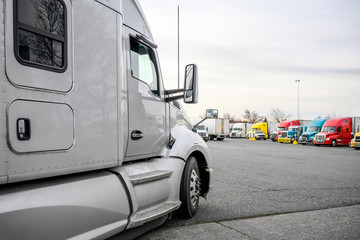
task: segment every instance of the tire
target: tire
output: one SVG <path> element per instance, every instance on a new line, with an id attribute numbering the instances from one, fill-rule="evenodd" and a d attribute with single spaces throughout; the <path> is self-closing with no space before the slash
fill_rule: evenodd
<path id="1" fill-rule="evenodd" d="M 196 160 L 194 157 L 190 157 L 187 161 L 184 170 L 181 181 L 180 192 L 180 201 L 182 202 L 181 206 L 178 211 L 182 218 L 192 218 L 196 213 L 198 209 L 199 200 L 200 192 L 200 178 L 198 165 Z"/>
<path id="2" fill-rule="evenodd" d="M 337 145 L 337 143 L 335 139 L 333 141 L 332 139 L 331 145 L 332 147 L 336 147 Z"/>
<path id="3" fill-rule="evenodd" d="M 218 141 L 223 141 L 225 139 L 223 138 L 217 138 Z"/>

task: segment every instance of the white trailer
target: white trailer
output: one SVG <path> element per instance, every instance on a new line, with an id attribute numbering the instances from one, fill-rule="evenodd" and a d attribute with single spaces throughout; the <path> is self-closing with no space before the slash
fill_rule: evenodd
<path id="1" fill-rule="evenodd" d="M 356 133 L 360 132 L 360 117 L 352 117 L 352 139 Z"/>
<path id="2" fill-rule="evenodd" d="M 206 119 L 204 122 L 204 124 L 207 130 L 209 137 L 210 140 L 216 139 L 221 141 L 224 140 L 225 137 L 229 135 L 230 128 L 229 127 L 229 119 L 223 118 L 218 118 L 214 119 Z"/>
<path id="3" fill-rule="evenodd" d="M 185 103 L 197 103 L 197 67 L 193 64 L 186 66 L 184 89 L 166 90 L 163 83 L 155 44 L 145 17 L 137 0 L 5 0 L 0 2 L 1 23 L 0 64 L 0 223 L 0 239 L 104 239 L 120 232 L 136 228 L 135 234 L 163 223 L 171 213 L 177 210 L 185 217 L 192 217 L 198 209 L 199 196 L 207 196 L 211 186 L 211 155 L 204 141 L 193 131 L 190 120 L 176 100 L 183 98 Z"/>
<path id="4" fill-rule="evenodd" d="M 306 127 L 310 124 L 312 120 L 299 120 L 300 127 L 301 126 Z"/>
<path id="5" fill-rule="evenodd" d="M 268 133 L 269 137 L 270 135 L 273 131 L 276 131 L 277 127 L 279 124 L 280 123 L 274 122 L 269 122 L 268 125 Z"/>

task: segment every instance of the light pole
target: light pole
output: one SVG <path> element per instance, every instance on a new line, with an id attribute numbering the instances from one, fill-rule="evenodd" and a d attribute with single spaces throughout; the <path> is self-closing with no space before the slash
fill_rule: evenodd
<path id="1" fill-rule="evenodd" d="M 298 83 L 298 98 L 297 113 L 297 119 L 300 120 L 299 111 L 299 86 L 300 80 L 296 80 L 294 81 Z"/>

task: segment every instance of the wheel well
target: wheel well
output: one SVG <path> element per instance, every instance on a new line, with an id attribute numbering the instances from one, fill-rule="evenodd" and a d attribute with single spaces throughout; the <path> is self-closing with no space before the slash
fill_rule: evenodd
<path id="1" fill-rule="evenodd" d="M 208 191 L 209 191 L 210 179 L 210 175 L 208 171 L 207 170 L 207 164 L 206 160 L 204 156 L 201 152 L 197 151 L 194 152 L 190 155 L 194 157 L 195 157 L 199 168 L 199 172 L 201 181 L 201 186 L 200 195 L 204 197 L 205 197 Z"/>

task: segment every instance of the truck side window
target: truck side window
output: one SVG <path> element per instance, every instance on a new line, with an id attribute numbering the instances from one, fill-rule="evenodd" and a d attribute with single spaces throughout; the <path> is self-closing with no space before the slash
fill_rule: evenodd
<path id="1" fill-rule="evenodd" d="M 149 85 L 150 89 L 154 94 L 159 95 L 158 82 L 157 71 L 156 66 L 155 55 L 151 48 L 141 43 L 136 41 L 135 39 L 131 38 L 130 42 L 131 52 L 130 50 L 131 56 L 130 55 L 131 67 L 131 72 L 133 77 L 138 79 L 144 82 Z"/>
<path id="2" fill-rule="evenodd" d="M 337 130 L 338 133 L 342 132 L 341 131 L 341 127 L 338 127 Z"/>
<path id="3" fill-rule="evenodd" d="M 17 59 L 21 64 L 58 72 L 64 72 L 66 69 L 66 11 L 65 4 L 60 0 L 14 0 L 14 29 L 15 33 L 14 42 L 15 40 L 14 49 L 15 55 Z"/>

